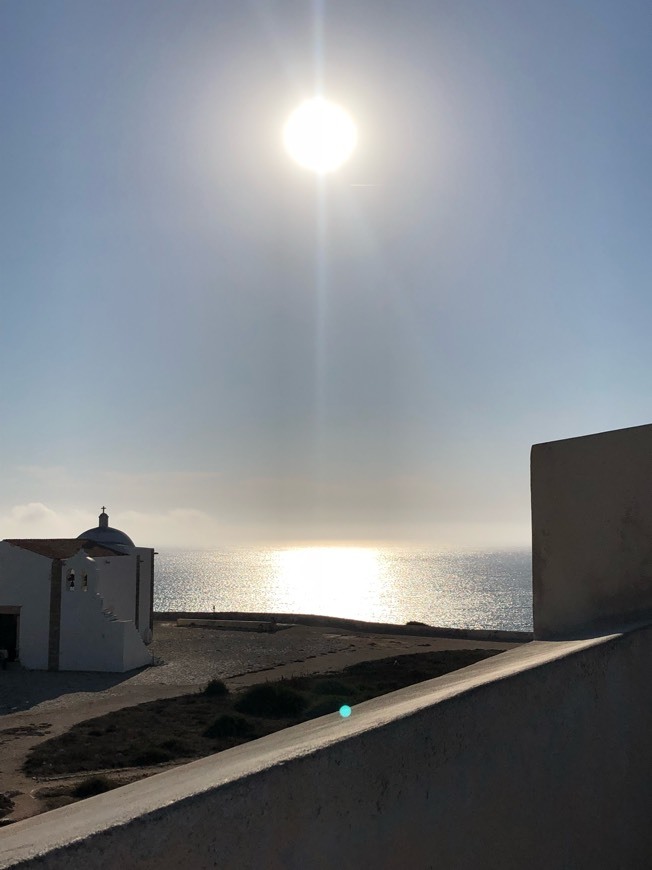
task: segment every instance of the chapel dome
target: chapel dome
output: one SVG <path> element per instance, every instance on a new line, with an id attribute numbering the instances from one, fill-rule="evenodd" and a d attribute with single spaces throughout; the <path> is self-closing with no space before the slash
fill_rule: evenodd
<path id="1" fill-rule="evenodd" d="M 90 540 L 97 544 L 104 545 L 111 547 L 136 547 L 131 538 L 121 530 L 113 528 L 108 525 L 108 515 L 103 508 L 99 518 L 99 525 L 78 535 L 78 539 L 85 539 Z"/>

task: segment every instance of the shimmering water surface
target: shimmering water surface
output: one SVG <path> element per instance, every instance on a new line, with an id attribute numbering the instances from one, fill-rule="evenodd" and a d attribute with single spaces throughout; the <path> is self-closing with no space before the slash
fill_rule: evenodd
<path id="1" fill-rule="evenodd" d="M 255 549 L 223 551 L 163 551 L 157 556 L 155 610 L 282 612 L 307 613 L 395 623 L 414 620 L 445 627 L 532 630 L 531 555 L 528 549 L 486 552 L 435 552 L 365 547 L 297 547 L 284 549 Z"/>

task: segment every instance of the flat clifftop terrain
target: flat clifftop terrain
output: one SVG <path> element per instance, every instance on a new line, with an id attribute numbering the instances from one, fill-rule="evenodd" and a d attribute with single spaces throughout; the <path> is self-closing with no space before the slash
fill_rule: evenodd
<path id="1" fill-rule="evenodd" d="M 277 632 L 233 631 L 196 627 L 182 627 L 164 618 L 156 622 L 151 649 L 159 664 L 126 674 L 25 671 L 15 665 L 0 675 L 0 793 L 6 797 L 0 811 L 6 821 L 28 817 L 61 802 L 69 802 L 71 790 L 79 784 L 80 774 L 57 774 L 67 781 L 37 782 L 22 770 L 29 752 L 45 741 L 62 736 L 78 723 L 128 708 L 185 695 L 198 695 L 212 679 L 223 680 L 232 695 L 257 683 L 335 673 L 357 663 L 390 658 L 392 663 L 406 656 L 470 650 L 502 651 L 518 644 L 403 635 L 376 634 L 301 625 Z M 125 770 L 114 777 L 117 785 L 159 771 L 166 764 L 160 752 L 166 752 L 173 765 L 196 755 L 186 755 L 183 741 L 164 748 L 137 772 Z M 449 655 L 448 671 L 469 663 L 469 659 Z M 259 736 L 255 729 L 247 735 L 226 735 L 228 746 L 233 738 Z M 323 712 L 338 699 L 325 697 Z M 218 751 L 215 741 L 207 747 L 210 752 Z M 349 700 L 358 703 L 365 698 L 360 695 Z M 431 671 L 421 680 L 437 674 Z M 47 777 L 57 776 L 52 770 Z"/>

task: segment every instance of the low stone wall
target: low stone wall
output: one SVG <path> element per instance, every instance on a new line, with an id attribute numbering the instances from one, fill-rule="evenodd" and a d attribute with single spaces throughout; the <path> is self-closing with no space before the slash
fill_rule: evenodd
<path id="1" fill-rule="evenodd" d="M 206 628 L 218 630 L 237 631 L 244 631 L 262 633 L 271 633 L 282 630 L 288 629 L 294 627 L 289 623 L 284 623 L 272 622 L 269 620 L 227 620 L 200 618 L 194 617 L 192 618 L 180 618 L 176 620 L 176 624 L 180 627 L 195 628 Z"/>
<path id="2" fill-rule="evenodd" d="M 359 867 L 462 870 L 485 868 L 544 870 L 647 867 L 652 853 L 652 836 L 648 808 L 652 790 L 652 628 L 647 626 L 600 638 L 528 644 L 446 676 L 358 705 L 347 720 L 333 714 L 91 799 L 12 826 L 0 836 L 0 866 L 62 870 L 91 867 L 160 870 L 183 867 L 246 870 L 347 870 Z"/>
<path id="3" fill-rule="evenodd" d="M 419 623 L 402 625 L 371 622 L 346 618 L 304 614 L 240 612 L 154 612 L 154 620 L 206 619 L 244 621 L 269 622 L 274 618 L 280 623 L 300 624 L 310 626 L 339 628 L 354 631 L 385 634 L 437 637 L 467 640 L 490 641 L 510 643 L 526 642 L 533 639 L 533 632 L 475 629 L 466 629 L 431 626 Z"/>

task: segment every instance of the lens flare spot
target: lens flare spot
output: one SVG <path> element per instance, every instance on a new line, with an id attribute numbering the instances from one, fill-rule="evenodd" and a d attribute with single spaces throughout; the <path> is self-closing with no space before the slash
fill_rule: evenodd
<path id="1" fill-rule="evenodd" d="M 343 718 L 347 718 L 351 715 L 352 709 L 350 706 L 345 704 L 340 707 L 339 712 L 340 716 Z"/>

